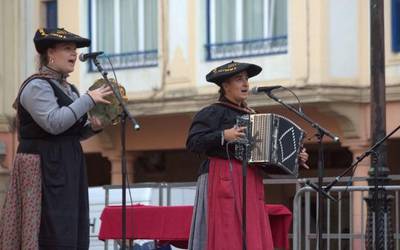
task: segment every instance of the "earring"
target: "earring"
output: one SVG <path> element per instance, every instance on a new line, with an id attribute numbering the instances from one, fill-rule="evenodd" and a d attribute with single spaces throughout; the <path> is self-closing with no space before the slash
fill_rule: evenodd
<path id="1" fill-rule="evenodd" d="M 49 61 L 52 65 L 54 63 L 54 59 L 52 58 L 51 57 Z"/>

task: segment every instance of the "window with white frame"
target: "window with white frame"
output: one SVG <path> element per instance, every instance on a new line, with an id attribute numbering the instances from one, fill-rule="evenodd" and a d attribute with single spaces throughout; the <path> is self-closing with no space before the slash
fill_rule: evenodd
<path id="1" fill-rule="evenodd" d="M 207 29 L 208 34 L 207 39 L 207 60 L 216 60 L 229 58 L 251 56 L 283 53 L 287 53 L 287 0 L 207 0 Z"/>
<path id="2" fill-rule="evenodd" d="M 153 66 L 157 65 L 158 29 L 158 17 L 157 0 L 89 0 L 90 22 L 90 30 L 92 42 L 91 51 L 104 51 L 107 57 L 109 57 L 115 68 L 129 68 L 136 67 Z"/>

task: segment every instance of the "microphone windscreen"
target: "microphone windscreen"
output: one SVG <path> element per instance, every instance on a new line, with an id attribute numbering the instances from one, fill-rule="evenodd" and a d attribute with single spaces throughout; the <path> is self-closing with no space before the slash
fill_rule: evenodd
<path id="1" fill-rule="evenodd" d="M 85 54 L 81 53 L 79 56 L 79 60 L 82 62 L 85 62 L 87 58 L 86 59 Z"/>

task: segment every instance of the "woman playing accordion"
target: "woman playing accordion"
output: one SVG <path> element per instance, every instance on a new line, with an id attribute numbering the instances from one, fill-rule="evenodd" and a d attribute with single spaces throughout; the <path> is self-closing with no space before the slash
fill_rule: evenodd
<path id="1" fill-rule="evenodd" d="M 208 159 L 203 162 L 200 168 L 200 175 L 198 179 L 196 197 L 189 243 L 189 250 L 242 250 L 241 212 L 242 200 L 242 177 L 241 162 L 235 158 L 234 151 L 231 147 L 226 150 L 226 144 L 245 137 L 245 127 L 235 126 L 237 117 L 246 114 L 252 114 L 256 112 L 247 106 L 246 102 L 249 91 L 248 79 L 257 75 L 261 72 L 262 68 L 254 64 L 231 62 L 214 69 L 206 76 L 207 81 L 217 84 L 220 88 L 220 96 L 218 102 L 204 108 L 197 113 L 192 122 L 187 140 L 187 149 L 192 152 L 206 155 Z M 261 169 L 254 167 L 247 169 L 247 192 L 246 205 L 247 212 L 247 250 L 270 250 L 274 248 L 269 220 L 264 208 L 264 189 L 262 178 Z M 308 158 L 308 154 L 303 150 L 299 155 L 300 164 L 304 164 Z"/>

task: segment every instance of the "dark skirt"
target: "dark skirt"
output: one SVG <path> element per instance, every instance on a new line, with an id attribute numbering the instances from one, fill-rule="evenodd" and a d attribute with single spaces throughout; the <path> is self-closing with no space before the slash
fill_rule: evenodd
<path id="1" fill-rule="evenodd" d="M 7 195 L 5 207 L 13 206 L 11 200 L 19 200 L 30 187 L 22 184 L 19 179 L 22 178 L 30 180 L 30 174 L 32 166 L 29 162 L 21 163 L 19 159 L 22 155 L 29 155 L 35 158 L 40 165 L 38 179 L 32 178 L 31 180 L 35 182 L 35 186 L 39 185 L 41 191 L 35 198 L 38 204 L 39 210 L 38 222 L 41 224 L 36 231 L 33 231 L 33 235 L 36 236 L 36 243 L 40 249 L 65 250 L 89 249 L 89 216 L 88 193 L 87 176 L 84 155 L 78 137 L 70 137 L 66 136 L 47 140 L 21 140 L 18 150 L 18 153 L 14 163 L 15 167 L 11 179 L 10 191 L 8 191 L 16 194 Z M 15 232 L 16 237 L 20 239 L 25 237 L 23 231 L 24 225 L 9 225 Z M 21 214 L 26 214 L 26 207 L 24 202 L 14 213 Z M 12 247 L 4 247 L 4 243 L 2 250 L 11 249 L 36 249 L 38 248 Z M 22 221 L 26 220 L 35 222 L 37 219 L 30 215 L 28 218 L 23 218 Z M 7 209 L 2 213 L 3 217 L 8 217 L 11 209 Z M 31 242 L 35 245 L 35 240 Z M 0 236 L 4 239 L 4 235 Z"/>
<path id="2" fill-rule="evenodd" d="M 41 163 L 43 180 L 42 189 L 42 208 L 39 241 L 39 245 L 41 249 L 89 249 L 89 216 L 87 176 L 84 156 L 78 137 L 67 137 L 61 140 L 42 143 L 42 165 Z"/>

